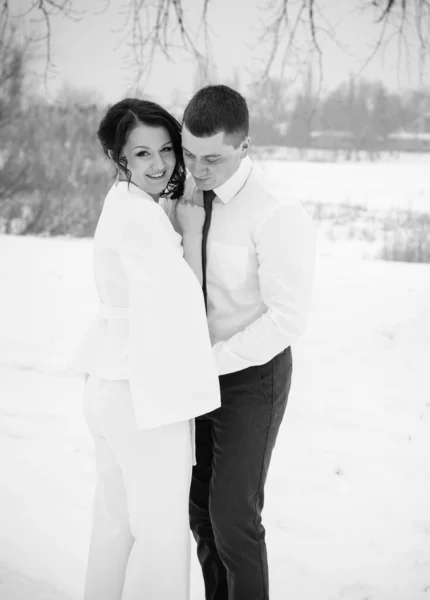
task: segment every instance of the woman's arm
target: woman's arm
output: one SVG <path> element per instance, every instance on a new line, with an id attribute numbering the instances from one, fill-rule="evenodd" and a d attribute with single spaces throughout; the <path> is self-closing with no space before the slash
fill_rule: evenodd
<path id="1" fill-rule="evenodd" d="M 184 259 L 178 237 L 172 230 L 167 217 L 157 204 L 141 203 L 134 210 L 123 231 L 120 254 L 128 281 L 129 291 L 129 349 L 130 383 L 138 425 L 143 428 L 157 426 L 164 423 L 185 420 L 212 410 L 220 405 L 218 377 L 211 349 L 202 292 L 199 283 Z"/>
<path id="2" fill-rule="evenodd" d="M 184 253 L 184 257 L 196 276 L 201 286 L 202 284 L 202 262 L 201 257 L 202 237 L 202 233 L 205 216 L 205 212 L 203 207 L 185 199 L 181 199 L 177 201 L 176 210 L 176 216 L 182 238 L 182 244 Z"/>

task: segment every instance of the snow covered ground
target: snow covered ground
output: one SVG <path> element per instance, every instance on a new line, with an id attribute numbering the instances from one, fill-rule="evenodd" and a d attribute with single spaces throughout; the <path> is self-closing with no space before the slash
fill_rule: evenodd
<path id="1" fill-rule="evenodd" d="M 267 490 L 265 514 L 273 600 L 424 600 L 430 597 L 430 401 L 428 368 L 430 356 L 430 265 L 421 265 L 358 260 L 341 253 L 332 255 L 319 255 L 314 306 L 307 334 L 295 351 L 295 371 L 289 406 L 274 455 Z M 91 276 L 91 240 L 0 237 L 0 600 L 76 600 L 81 599 L 89 534 L 94 475 L 92 447 L 81 412 L 82 381 L 63 370 L 68 354 L 97 306 Z M 199 570 L 194 558 L 192 600 L 203 600 L 203 589 Z"/>
<path id="2" fill-rule="evenodd" d="M 270 160 L 255 161 L 256 170 L 264 176 L 264 181 L 269 183 L 275 193 L 285 194 L 285 190 L 291 190 L 298 198 L 319 203 L 343 203 L 364 206 L 371 210 L 379 210 L 403 209 L 430 213 L 430 193 L 429 184 L 430 154 L 420 155 L 420 161 L 413 154 L 414 162 L 409 162 L 404 155 L 399 161 L 355 162 L 317 162 Z"/>

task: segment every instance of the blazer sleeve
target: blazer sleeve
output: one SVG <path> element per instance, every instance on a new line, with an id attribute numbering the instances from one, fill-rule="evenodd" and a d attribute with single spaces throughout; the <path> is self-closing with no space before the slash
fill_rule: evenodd
<path id="1" fill-rule="evenodd" d="M 179 235 L 175 232 L 162 208 L 155 203 L 140 200 L 123 230 L 120 255 L 127 279 L 129 292 L 129 367 L 131 392 L 138 428 L 145 429 L 185 420 L 211 411 L 220 406 L 219 382 L 208 330 L 202 290 L 194 274 L 184 259 Z"/>

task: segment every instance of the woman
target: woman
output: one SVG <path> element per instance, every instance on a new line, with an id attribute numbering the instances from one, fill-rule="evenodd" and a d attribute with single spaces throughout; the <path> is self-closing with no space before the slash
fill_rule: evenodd
<path id="1" fill-rule="evenodd" d="M 84 598 L 88 600 L 139 600 L 144 597 L 156 600 L 189 600 L 190 543 L 188 501 L 193 455 L 193 417 L 209 412 L 220 405 L 218 378 L 210 344 L 202 292 L 197 279 L 183 258 L 181 239 L 158 202 L 163 197 L 179 198 L 183 193 L 185 173 L 181 149 L 180 125 L 168 112 L 155 103 L 136 99 L 126 99 L 111 107 L 101 122 L 98 134 L 103 150 L 119 170 L 117 180 L 107 195 L 94 237 L 94 276 L 100 303 L 100 312 L 74 362 L 74 369 L 88 375 L 85 389 L 84 410 L 89 429 L 94 439 L 97 476 L 92 532 Z"/>

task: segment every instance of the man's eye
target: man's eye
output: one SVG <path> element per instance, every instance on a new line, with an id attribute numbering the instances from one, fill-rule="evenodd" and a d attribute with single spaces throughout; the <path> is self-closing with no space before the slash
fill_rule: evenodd
<path id="1" fill-rule="evenodd" d="M 219 158 L 208 158 L 206 159 L 209 163 L 213 164 L 219 161 Z"/>

